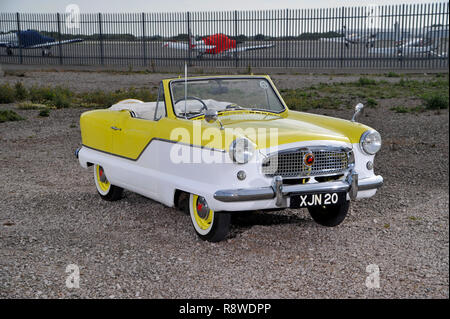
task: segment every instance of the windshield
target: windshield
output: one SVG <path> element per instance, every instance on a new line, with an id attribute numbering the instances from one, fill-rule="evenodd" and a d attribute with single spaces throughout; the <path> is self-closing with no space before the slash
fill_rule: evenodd
<path id="1" fill-rule="evenodd" d="M 187 85 L 187 96 L 185 99 L 185 80 L 171 82 L 171 87 L 174 111 L 177 116 L 191 118 L 202 114 L 208 109 L 217 111 L 246 109 L 247 110 L 258 110 L 279 113 L 285 109 L 283 105 L 270 84 L 267 79 L 261 78 L 231 79 L 222 79 L 188 80 Z"/>

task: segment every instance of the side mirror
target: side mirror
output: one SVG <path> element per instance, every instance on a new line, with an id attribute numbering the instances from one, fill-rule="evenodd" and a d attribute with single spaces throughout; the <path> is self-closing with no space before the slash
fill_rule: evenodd
<path id="1" fill-rule="evenodd" d="M 205 116 L 204 114 L 205 120 L 206 122 L 210 123 L 214 123 L 218 118 L 218 112 L 215 110 L 211 110 L 207 109 L 209 110 L 205 110 Z"/>
<path id="2" fill-rule="evenodd" d="M 221 122 L 218 117 L 218 112 L 215 110 L 206 109 L 204 115 L 205 121 L 208 123 L 213 123 L 217 121 L 218 121 L 220 125 L 220 129 L 223 130 L 224 128 Z"/>
<path id="3" fill-rule="evenodd" d="M 364 105 L 362 103 L 358 103 L 355 107 L 355 112 L 351 120 L 353 122 L 355 122 L 358 116 L 363 113 Z"/>

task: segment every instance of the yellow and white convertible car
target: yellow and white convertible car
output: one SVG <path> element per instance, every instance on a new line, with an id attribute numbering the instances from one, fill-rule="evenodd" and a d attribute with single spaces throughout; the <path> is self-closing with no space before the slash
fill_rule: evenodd
<path id="1" fill-rule="evenodd" d="M 374 157 L 381 147 L 381 135 L 372 128 L 354 121 L 364 106 L 358 103 L 352 121 L 289 110 L 269 76 L 216 76 L 170 79 L 161 81 L 156 102 L 144 102 L 137 100 L 124 100 L 106 109 L 89 111 L 82 114 L 80 120 L 82 146 L 74 152 L 83 168 L 93 167 L 94 180 L 98 192 L 104 200 L 119 200 L 124 189 L 138 193 L 170 207 L 176 207 L 189 212 L 196 233 L 204 240 L 219 241 L 227 237 L 230 225 L 230 214 L 247 211 L 292 208 L 307 208 L 315 221 L 324 226 L 336 226 L 346 218 L 351 200 L 372 197 L 383 182 L 383 177 L 374 174 Z"/>

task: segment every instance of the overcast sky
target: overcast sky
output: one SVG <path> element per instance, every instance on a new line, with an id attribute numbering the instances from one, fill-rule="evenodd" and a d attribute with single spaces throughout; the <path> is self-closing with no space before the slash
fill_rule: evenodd
<path id="1" fill-rule="evenodd" d="M 364 0 L 258 0 L 228 0 L 224 1 L 214 0 L 173 0 L 169 1 L 153 0 L 79 0 L 49 0 L 45 1 L 39 0 L 0 0 L 0 12 L 32 12 L 41 13 L 52 12 L 65 12 L 68 4 L 77 4 L 82 12 L 90 13 L 95 12 L 158 12 L 189 11 L 241 10 L 266 9 L 283 9 L 288 8 L 292 9 L 303 8 L 335 7 L 344 6 L 360 6 L 372 4 L 386 5 L 387 4 L 400 4 L 445 2 L 440 0 L 380 0 L 376 1 Z"/>

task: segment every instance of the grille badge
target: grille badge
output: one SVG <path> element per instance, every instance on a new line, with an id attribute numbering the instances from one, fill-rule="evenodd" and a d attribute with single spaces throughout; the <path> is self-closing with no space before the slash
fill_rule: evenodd
<path id="1" fill-rule="evenodd" d="M 304 165 L 309 166 L 307 167 L 311 167 L 314 163 L 315 158 L 313 153 L 309 152 L 304 155 L 303 160 Z"/>

